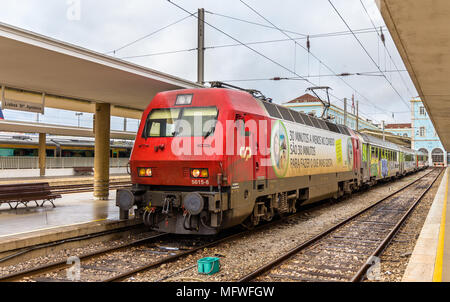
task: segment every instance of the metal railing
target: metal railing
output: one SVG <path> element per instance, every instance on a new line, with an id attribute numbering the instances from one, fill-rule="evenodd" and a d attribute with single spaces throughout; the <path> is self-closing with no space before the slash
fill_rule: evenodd
<path id="1" fill-rule="evenodd" d="M 46 169 L 59 169 L 79 167 L 94 167 L 94 158 L 70 157 L 47 157 L 46 160 Z M 39 161 L 38 157 L 0 157 L 0 170 L 13 169 L 39 169 Z M 129 160 L 128 158 L 110 158 L 110 168 L 118 168 L 127 167 Z"/>

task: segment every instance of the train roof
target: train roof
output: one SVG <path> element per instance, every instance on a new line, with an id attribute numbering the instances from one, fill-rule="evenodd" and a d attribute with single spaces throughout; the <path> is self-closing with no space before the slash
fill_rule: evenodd
<path id="1" fill-rule="evenodd" d="M 0 135 L 0 144 L 3 145 L 38 145 L 39 143 L 39 139 L 38 137 L 34 137 L 23 135 L 13 135 L 8 136 Z M 47 141 L 47 145 L 50 146 L 56 146 L 56 144 L 52 142 Z"/>
<path id="2" fill-rule="evenodd" d="M 424 153 L 408 148 L 404 147 L 388 141 L 383 141 L 382 139 L 363 133 L 359 133 L 359 135 L 363 138 L 364 142 L 364 143 L 368 143 L 375 146 L 391 149 L 392 150 L 404 152 L 404 153 L 417 154 L 425 155 Z"/>
<path id="3" fill-rule="evenodd" d="M 79 147 L 95 147 L 95 139 L 72 137 L 57 137 L 47 136 L 47 146 L 56 146 Z M 0 145 L 30 145 L 37 146 L 39 143 L 39 137 L 31 135 L 23 135 L 0 135 Z M 111 148 L 132 148 L 134 143 L 133 141 L 115 140 L 111 140 Z"/>
<path id="4" fill-rule="evenodd" d="M 390 149 L 397 151 L 400 151 L 400 146 L 394 143 L 387 141 L 383 141 L 382 139 L 363 133 L 359 133 L 362 138 L 363 138 L 364 142 L 373 145 Z"/>
<path id="5" fill-rule="evenodd" d="M 238 90 L 223 88 L 206 88 L 204 89 L 192 89 L 172 91 L 159 93 L 152 101 L 146 111 L 146 115 L 151 109 L 168 108 L 173 108 L 176 102 L 177 96 L 183 94 L 191 94 L 194 96 L 190 105 L 180 106 L 175 106 L 181 108 L 189 106 L 199 107 L 202 106 L 216 106 L 219 104 L 224 108 L 256 115 L 265 116 L 275 119 L 279 119 L 287 122 L 298 123 L 303 125 L 337 133 L 349 136 L 353 134 L 349 127 L 340 125 L 290 109 L 290 108 L 253 97 L 250 93 Z"/>

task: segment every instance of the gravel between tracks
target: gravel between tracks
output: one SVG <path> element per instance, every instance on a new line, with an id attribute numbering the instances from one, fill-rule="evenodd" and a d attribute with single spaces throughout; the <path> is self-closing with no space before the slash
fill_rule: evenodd
<path id="1" fill-rule="evenodd" d="M 164 278 L 170 277 L 162 281 L 178 282 L 183 281 L 226 282 L 236 281 L 252 271 L 275 259 L 284 253 L 342 220 L 356 213 L 381 198 L 400 188 L 406 183 L 418 178 L 430 171 L 423 171 L 416 174 L 408 176 L 395 182 L 380 185 L 368 191 L 355 194 L 338 202 L 326 204 L 303 212 L 299 218 L 294 218 L 274 227 L 256 232 L 250 235 L 206 249 L 172 263 L 166 264 L 146 272 L 140 273 L 126 281 L 141 282 L 159 281 Z M 221 255 L 221 270 L 218 274 L 211 276 L 197 275 L 196 263 L 199 258 Z"/>
<path id="2" fill-rule="evenodd" d="M 402 279 L 417 241 L 419 237 L 424 224 L 438 189 L 441 183 L 444 173 L 442 173 L 432 187 L 426 194 L 407 219 L 397 234 L 381 256 L 381 269 L 380 280 L 375 280 L 373 281 L 390 282 L 400 282 Z"/>
<path id="3" fill-rule="evenodd" d="M 162 281 L 211 281 L 215 282 L 224 281 L 235 281 L 261 266 L 273 260 L 302 242 L 311 238 L 315 235 L 366 207 L 375 201 L 389 194 L 406 183 L 418 178 L 428 172 L 424 171 L 390 183 L 382 184 L 367 191 L 358 193 L 337 202 L 331 202 L 308 210 L 304 210 L 298 218 L 293 218 L 276 226 L 227 242 L 182 258 L 175 262 L 163 265 L 158 268 L 137 275 L 125 281 L 156 281 L 172 276 Z M 99 243 L 91 244 L 86 247 L 62 250 L 15 265 L 0 267 L 0 276 L 2 276 L 58 261 L 62 261 L 72 256 L 79 256 L 103 249 L 108 248 L 145 237 L 151 233 L 132 235 L 126 238 Z M 221 259 L 221 270 L 218 274 L 211 276 L 197 275 L 196 263 L 199 258 L 219 255 Z M 108 255 L 104 255 L 105 265 L 114 268 L 119 268 L 113 262 L 113 256 L 108 263 Z M 397 273 L 389 266 L 382 266 L 382 270 Z M 415 224 L 419 233 L 424 222 Z M 428 193 L 429 198 L 431 204 L 434 194 Z M 398 281 L 398 278 L 394 279 L 385 279 L 385 281 Z M 406 253 L 414 248 L 414 242 L 411 249 L 406 248 Z M 407 264 L 410 257 L 403 257 Z M 429 207 L 422 209 L 427 214 Z M 141 257 L 156 257 L 150 254 Z M 183 272 L 179 271 L 190 268 Z"/>
<path id="4" fill-rule="evenodd" d="M 83 247 L 78 248 L 64 249 L 59 250 L 58 246 L 52 249 L 55 252 L 49 252 L 47 255 L 31 259 L 18 264 L 5 266 L 0 262 L 0 276 L 4 276 L 48 264 L 66 260 L 70 257 L 74 256 L 78 256 L 78 257 L 104 249 L 119 246 L 123 244 L 144 238 L 157 233 L 153 232 L 144 232 L 137 234 L 132 234 L 123 238 L 101 242 L 93 243 Z"/>

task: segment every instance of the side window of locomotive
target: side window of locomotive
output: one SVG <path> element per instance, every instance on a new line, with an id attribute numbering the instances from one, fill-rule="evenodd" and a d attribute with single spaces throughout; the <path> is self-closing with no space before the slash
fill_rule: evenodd
<path id="1" fill-rule="evenodd" d="M 251 136 L 251 132 L 250 131 L 246 131 L 245 124 L 244 120 L 237 120 L 236 122 L 236 126 L 239 131 L 241 137 L 249 137 Z"/>

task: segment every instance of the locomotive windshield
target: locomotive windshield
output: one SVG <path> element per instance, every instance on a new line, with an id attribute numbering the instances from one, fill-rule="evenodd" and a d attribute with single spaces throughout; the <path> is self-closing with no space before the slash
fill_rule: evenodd
<path id="1" fill-rule="evenodd" d="M 143 134 L 143 138 L 168 137 L 198 137 L 203 136 L 205 138 L 214 134 L 218 115 L 218 109 L 215 107 L 190 107 L 188 108 L 179 108 L 157 109 L 152 110 L 147 119 Z"/>

